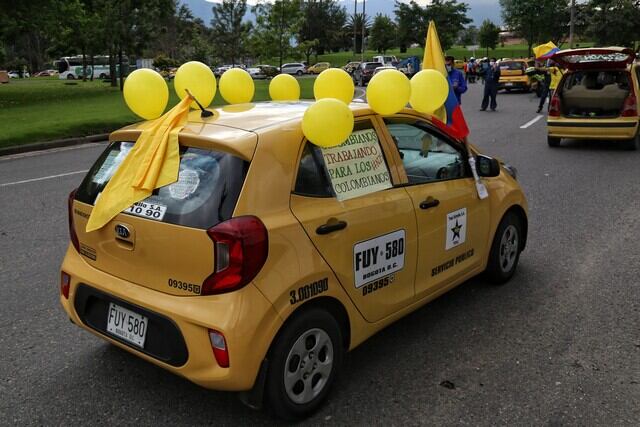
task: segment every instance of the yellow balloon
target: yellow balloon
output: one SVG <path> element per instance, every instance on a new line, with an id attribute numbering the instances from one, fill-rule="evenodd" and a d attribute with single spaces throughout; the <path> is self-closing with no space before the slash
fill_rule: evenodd
<path id="1" fill-rule="evenodd" d="M 300 99 L 300 86 L 297 80 L 292 76 L 288 74 L 280 74 L 272 79 L 269 85 L 269 94 L 272 100 L 277 101 L 296 101 Z"/>
<path id="2" fill-rule="evenodd" d="M 302 121 L 302 127 L 303 133 L 307 139 L 316 145 L 325 148 L 336 146 L 345 142 L 353 130 L 354 124 L 354 117 L 352 112 L 348 105 L 338 99 L 330 98 L 323 98 L 310 106 L 305 112 Z"/>
<path id="3" fill-rule="evenodd" d="M 449 91 L 449 87 L 447 79 L 438 71 L 431 69 L 427 69 L 419 72 L 412 77 L 411 82 L 411 92 L 410 103 L 413 108 L 419 112 L 431 114 L 443 105 L 447 98 Z"/>
<path id="4" fill-rule="evenodd" d="M 222 96 L 229 104 L 249 103 L 253 99 L 255 88 L 253 80 L 249 73 L 239 68 L 232 68 L 222 74 L 220 81 L 220 92 Z"/>
<path id="5" fill-rule="evenodd" d="M 327 98 L 332 98 L 337 99 L 347 104 L 351 102 L 354 96 L 354 84 L 350 75 L 344 70 L 337 68 L 331 68 L 322 71 L 316 79 L 314 85 L 314 95 L 316 100 Z"/>
<path id="6" fill-rule="evenodd" d="M 174 88 L 179 98 L 182 99 L 187 95 L 186 91 L 187 89 L 204 108 L 208 107 L 214 99 L 217 87 L 217 83 L 214 74 L 208 66 L 198 61 L 192 61 L 184 64 L 179 67 L 175 75 L 174 82 Z M 194 109 L 200 109 L 194 101 L 189 105 Z"/>
<path id="7" fill-rule="evenodd" d="M 370 81 L 366 91 L 367 101 L 372 109 L 377 113 L 381 115 L 391 115 L 396 113 L 403 109 L 409 101 L 411 93 L 411 84 L 408 78 L 401 72 L 397 70 L 388 69 L 380 72 L 374 76 Z"/>
<path id="8" fill-rule="evenodd" d="M 147 120 L 156 119 L 162 115 L 167 105 L 169 97 L 169 92 L 166 82 L 160 74 L 150 69 L 138 69 L 129 74 L 124 83 L 123 94 L 124 98 L 127 105 L 135 114 Z"/>

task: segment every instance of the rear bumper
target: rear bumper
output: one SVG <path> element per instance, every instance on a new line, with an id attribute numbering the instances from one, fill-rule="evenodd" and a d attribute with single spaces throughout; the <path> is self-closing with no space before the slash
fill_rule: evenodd
<path id="1" fill-rule="evenodd" d="M 89 266 L 70 245 L 61 268 L 71 276 L 71 286 L 68 300 L 61 296 L 60 301 L 65 311 L 74 323 L 96 335 L 146 360 L 209 389 L 240 391 L 251 389 L 255 381 L 258 371 L 273 338 L 283 322 L 266 298 L 251 284 L 238 291 L 216 296 L 198 297 L 183 297 L 166 294 L 125 281 Z M 92 299 L 91 304 L 107 304 L 113 302 L 151 318 L 144 350 L 139 349 L 106 332 L 100 317 L 101 309 L 88 307 L 87 302 Z M 208 335 L 208 328 L 224 333 L 230 357 L 230 368 L 221 368 L 216 362 Z M 165 323 L 163 327 L 158 326 L 159 320 Z M 153 323 L 157 329 L 152 332 Z"/>
<path id="2" fill-rule="evenodd" d="M 507 80 L 505 81 L 500 81 L 498 84 L 498 88 L 501 89 L 527 89 L 531 87 L 530 81 L 526 80 Z"/>
<path id="3" fill-rule="evenodd" d="M 609 139 L 614 140 L 631 139 L 638 133 L 638 119 L 624 120 L 620 119 L 615 121 L 609 120 L 592 119 L 588 120 L 563 119 L 557 120 L 547 120 L 548 135 L 553 137 L 583 139 L 600 139 L 605 140 Z"/>

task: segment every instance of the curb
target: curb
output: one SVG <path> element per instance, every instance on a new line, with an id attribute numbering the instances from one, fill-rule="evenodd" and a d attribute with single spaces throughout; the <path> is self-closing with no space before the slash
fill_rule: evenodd
<path id="1" fill-rule="evenodd" d="M 12 146 L 4 148 L 0 148 L 0 157 L 5 156 L 49 149 L 79 145 L 94 142 L 107 141 L 109 137 L 109 133 L 100 134 L 81 137 L 47 141 L 21 145 Z"/>

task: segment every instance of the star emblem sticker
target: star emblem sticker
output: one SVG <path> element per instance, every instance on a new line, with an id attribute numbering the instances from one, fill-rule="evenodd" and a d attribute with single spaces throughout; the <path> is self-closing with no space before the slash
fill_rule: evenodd
<path id="1" fill-rule="evenodd" d="M 460 234 L 462 227 L 459 223 L 457 219 L 456 221 L 456 225 L 450 230 L 453 232 L 453 240 L 458 239 L 460 239 Z"/>

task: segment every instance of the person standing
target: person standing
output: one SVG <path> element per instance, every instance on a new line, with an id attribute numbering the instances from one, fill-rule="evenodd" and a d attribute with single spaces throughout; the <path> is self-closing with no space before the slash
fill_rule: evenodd
<path id="1" fill-rule="evenodd" d="M 481 111 L 485 111 L 489 105 L 492 111 L 495 111 L 497 107 L 497 100 L 496 100 L 500 75 L 500 69 L 495 58 L 491 58 L 488 68 L 485 69 L 484 74 L 485 85 L 484 88 L 484 94 L 481 106 Z"/>
<path id="2" fill-rule="evenodd" d="M 459 104 L 461 104 L 461 95 L 467 91 L 467 84 L 463 73 L 459 70 L 455 68 L 455 58 L 452 56 L 445 56 L 445 64 L 447 71 L 449 83 L 453 89 L 455 95 L 457 99 Z"/>
<path id="3" fill-rule="evenodd" d="M 549 60 L 546 68 L 538 68 L 539 72 L 544 76 L 542 93 L 540 99 L 539 105 L 537 110 L 537 114 L 541 112 L 545 102 L 548 98 L 550 104 L 552 96 L 558 85 L 561 79 L 563 74 L 561 70 L 557 66 L 553 60 Z"/>

